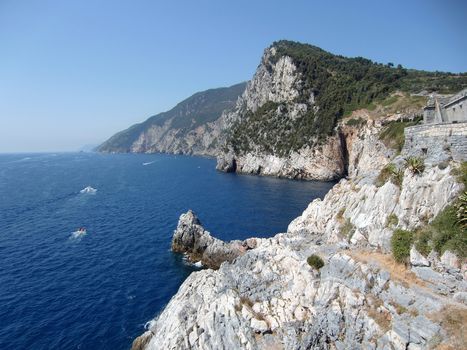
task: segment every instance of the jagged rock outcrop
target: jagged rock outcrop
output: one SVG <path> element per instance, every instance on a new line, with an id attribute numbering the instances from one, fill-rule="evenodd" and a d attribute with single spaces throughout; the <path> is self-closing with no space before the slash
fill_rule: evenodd
<path id="1" fill-rule="evenodd" d="M 464 348 L 467 340 L 460 329 L 467 318 L 467 283 L 457 257 L 448 250 L 440 259 L 434 251 L 426 258 L 412 247 L 409 267 L 395 264 L 391 256 L 380 251 L 388 251 L 388 242 L 395 228 L 414 229 L 424 220 L 430 222 L 463 188 L 450 173 L 455 164 L 446 167 L 428 167 L 422 174 L 416 175 L 406 171 L 400 188 L 390 182 L 378 187 L 370 182 L 374 179 L 371 171 L 347 180 L 343 179 L 323 199 L 312 202 L 302 215 L 291 223 L 287 232 L 268 239 L 256 239 L 255 248 L 238 254 L 234 260 L 224 251 L 232 246 L 211 237 L 202 227 L 192 211 L 182 215 L 174 237 L 175 251 L 194 252 L 195 260 L 205 255 L 212 246 L 221 252 L 216 261 L 217 270 L 209 269 L 191 273 L 164 310 L 143 335 L 135 340 L 133 349 L 165 349 L 391 349 L 425 349 L 438 346 L 449 348 Z M 312 253 L 324 259 L 324 267 L 318 270 L 307 264 L 307 259 Z M 389 214 L 395 214 L 399 221 L 388 224 Z M 344 225 L 348 231 L 343 235 Z"/>
<path id="2" fill-rule="evenodd" d="M 159 317 L 142 337 L 147 344 L 143 349 L 341 349 L 358 348 L 381 349 L 423 349 L 435 342 L 450 343 L 449 330 L 443 329 L 441 323 L 443 312 L 466 312 L 465 306 L 460 306 L 451 300 L 424 287 L 422 279 L 404 280 L 405 276 L 399 276 L 379 262 L 381 255 L 347 250 L 341 245 L 321 245 L 308 235 L 280 234 L 270 239 L 261 239 L 257 248 L 236 259 L 233 264 L 223 264 L 219 270 L 205 270 L 192 273 Z M 318 271 L 307 264 L 306 259 L 311 254 L 318 254 L 324 258 L 325 266 Z M 458 283 L 457 288 L 466 288 Z"/>
<path id="3" fill-rule="evenodd" d="M 192 262 L 201 262 L 203 266 L 215 269 L 218 269 L 223 262 L 231 262 L 236 258 L 242 255 L 248 250 L 256 247 L 256 239 L 250 239 L 243 241 L 235 240 L 227 243 L 211 236 L 209 232 L 204 229 L 196 215 L 190 210 L 186 213 L 181 215 L 176 229 L 173 236 L 172 243 L 172 251 L 180 253 L 185 253 Z"/>
<path id="4" fill-rule="evenodd" d="M 424 221 L 433 219 L 447 205 L 453 201 L 463 187 L 451 173 L 451 166 L 441 169 L 437 166 L 427 169 L 423 174 L 415 175 L 405 169 L 402 188 L 389 181 L 380 187 L 368 182 L 368 177 L 359 182 L 342 179 L 323 199 L 316 199 L 311 203 L 301 216 L 292 221 L 288 228 L 288 232 L 306 234 L 319 235 L 324 242 L 336 242 L 346 238 L 353 243 L 368 244 L 382 249 L 387 252 L 390 248 L 390 239 L 394 228 L 407 229 L 411 230 L 421 225 Z M 395 215 L 397 222 L 393 228 L 388 226 L 388 219 L 390 215 Z"/>
<path id="5" fill-rule="evenodd" d="M 302 149 L 297 152 L 293 152 L 286 157 L 282 157 L 275 155 L 256 153 L 248 153 L 244 155 L 235 156 L 231 154 L 219 155 L 217 159 L 217 169 L 222 171 L 269 176 L 275 176 L 296 179 L 310 179 L 327 181 L 340 178 L 344 172 L 344 165 L 342 157 L 340 141 L 338 137 L 331 137 L 327 143 L 313 148 L 307 147 Z"/>

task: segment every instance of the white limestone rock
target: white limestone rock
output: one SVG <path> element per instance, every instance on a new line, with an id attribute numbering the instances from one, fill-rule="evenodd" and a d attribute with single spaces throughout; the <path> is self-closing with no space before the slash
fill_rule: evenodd
<path id="1" fill-rule="evenodd" d="M 460 262 L 458 257 L 452 252 L 448 250 L 446 250 L 442 255 L 440 259 L 442 264 L 443 264 L 448 267 L 451 268 L 457 269 L 460 268 Z"/>
<path id="2" fill-rule="evenodd" d="M 418 252 L 414 246 L 413 245 L 410 251 L 410 262 L 412 266 L 430 266 L 430 262 L 421 254 Z"/>

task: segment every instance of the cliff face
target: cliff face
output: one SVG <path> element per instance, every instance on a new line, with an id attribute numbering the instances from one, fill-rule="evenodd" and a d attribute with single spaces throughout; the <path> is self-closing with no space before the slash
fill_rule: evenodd
<path id="1" fill-rule="evenodd" d="M 291 57 L 285 56 L 278 57 L 276 48 L 272 46 L 265 51 L 260 64 L 253 78 L 248 84 L 234 111 L 224 117 L 228 121 L 224 147 L 219 150 L 217 170 L 302 179 L 332 180 L 340 177 L 345 173 L 341 142 L 338 136 L 329 137 L 323 144 L 307 144 L 295 150 L 290 149 L 292 145 L 282 144 L 285 138 L 296 132 L 294 123 L 297 119 L 304 118 L 306 114 L 317 108 L 314 104 L 314 94 L 312 90 L 304 88 L 304 78 L 298 71 Z M 300 97 L 307 93 L 306 99 Z M 312 134 L 309 139 L 315 138 Z"/>
<path id="2" fill-rule="evenodd" d="M 133 349 L 361 349 L 392 349 L 465 348 L 467 341 L 462 328 L 467 319 L 467 262 L 448 250 L 440 257 L 434 250 L 425 257 L 410 243 L 410 255 L 405 265 L 395 263 L 391 253 L 391 238 L 397 230 L 415 230 L 432 222 L 457 198 L 463 187 L 455 175 L 460 163 L 427 164 L 421 174 L 415 174 L 408 168 L 402 171 L 400 181 L 396 184 L 391 180 L 379 181 L 380 171 L 390 162 L 403 168 L 401 156 L 394 156 L 394 152 L 385 148 L 378 136 L 380 127 L 369 121 L 360 127 L 342 126 L 340 132 L 345 140 L 349 177 L 340 181 L 324 198 L 313 201 L 301 215 L 289 224 L 288 231 L 267 239 L 254 238 L 254 245 L 243 242 L 221 243 L 207 234 L 192 212 L 182 215 L 174 235 L 175 250 L 187 252 L 191 259 L 215 268 L 192 273 L 156 320 L 151 321 L 149 329 L 134 341 Z M 306 261 L 312 254 L 322 258 L 324 266 L 318 269 Z"/>
<path id="3" fill-rule="evenodd" d="M 221 133 L 221 124 L 217 122 L 223 112 L 232 109 L 235 105 L 238 98 L 245 88 L 245 82 L 226 88 L 213 89 L 197 93 L 180 103 L 169 111 L 153 116 L 141 124 L 137 124 L 113 136 L 96 149 L 101 152 L 121 152 L 152 153 L 159 152 L 181 154 L 190 154 L 213 155 L 217 154 L 218 144 L 218 138 Z"/>
<path id="4" fill-rule="evenodd" d="M 461 187 L 450 174 L 450 168 L 442 169 L 432 167 L 419 177 L 405 172 L 403 185 L 400 191 L 390 182 L 379 188 L 372 184 L 361 185 L 344 179 L 322 200 L 314 200 L 302 215 L 290 224 L 288 232 L 269 239 L 255 239 L 255 246 L 214 270 L 209 269 L 192 273 L 183 284 L 159 317 L 151 323 L 151 328 L 134 342 L 134 349 L 344 349 L 357 348 L 380 349 L 423 349 L 438 345 L 462 349 L 466 340 L 456 327 L 460 327 L 467 314 L 467 284 L 465 279 L 466 267 L 453 266 L 448 258 L 440 259 L 432 256 L 427 259 L 411 248 L 411 269 L 394 263 L 392 257 L 372 248 L 388 249 L 388 240 L 396 227 L 387 227 L 387 216 L 394 213 L 399 219 L 398 228 L 414 228 L 422 218 L 433 218 L 457 195 Z M 324 260 L 324 266 L 319 271 L 308 264 L 306 258 L 315 253 Z M 348 219 L 354 227 L 352 236 L 343 233 L 342 224 Z M 180 236 L 180 224 L 175 235 Z M 182 215 L 180 223 L 185 222 L 186 218 Z"/>
<path id="5" fill-rule="evenodd" d="M 407 94 L 433 88 L 448 92 L 455 91 L 467 86 L 467 74 L 431 73 L 390 67 L 360 57 L 349 58 L 332 54 L 314 46 L 288 41 L 279 41 L 267 48 L 251 81 L 228 88 L 214 89 L 195 94 L 169 111 L 160 114 L 115 135 L 97 149 L 102 152 L 162 152 L 218 156 L 217 170 L 302 179 L 330 180 L 339 178 L 353 171 L 347 132 L 339 130 L 342 119 L 360 108 L 368 108 L 380 103 L 397 91 L 401 91 Z"/>

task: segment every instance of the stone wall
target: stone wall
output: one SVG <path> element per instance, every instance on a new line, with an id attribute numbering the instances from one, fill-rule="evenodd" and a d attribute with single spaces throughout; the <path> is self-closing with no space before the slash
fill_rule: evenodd
<path id="1" fill-rule="evenodd" d="M 467 121 L 467 96 L 462 96 L 454 102 L 447 105 L 443 107 L 443 115 L 446 121 L 451 122 L 463 122 Z"/>
<path id="2" fill-rule="evenodd" d="M 467 161 L 467 123 L 451 124 L 442 124 L 420 125 L 405 128 L 405 144 L 401 155 L 405 157 L 410 156 L 424 157 L 427 163 L 437 163 L 452 159 L 456 161 Z"/>

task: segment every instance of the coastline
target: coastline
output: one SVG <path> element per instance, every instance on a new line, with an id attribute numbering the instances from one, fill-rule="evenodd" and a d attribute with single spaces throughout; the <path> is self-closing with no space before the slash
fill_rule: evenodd
<path id="1" fill-rule="evenodd" d="M 247 348 L 255 349 L 278 348 L 329 348 L 328 344 L 344 348 L 376 345 L 377 349 L 389 346 L 396 347 L 423 348 L 436 338 L 442 344 L 450 344 L 459 340 L 442 326 L 443 322 L 429 315 L 438 314 L 444 318 L 448 314 L 465 315 L 467 311 L 466 265 L 455 267 L 459 262 L 447 260 L 445 256 L 431 256 L 427 263 L 414 252 L 408 267 L 394 265 L 390 252 L 390 238 L 396 228 L 387 226 L 388 216 L 395 214 L 399 219 L 398 228 L 409 230 L 417 226 L 424 217 L 435 217 L 460 193 L 462 186 L 451 173 L 459 164 L 452 163 L 447 167 L 429 166 L 420 177 L 405 169 L 403 184 L 401 188 L 388 181 L 381 187 L 375 187 L 373 174 L 340 180 L 328 193 L 323 200 L 314 200 L 300 216 L 291 222 L 287 231 L 266 239 L 255 239 L 256 246 L 244 252 L 229 262 L 223 262 L 217 270 L 207 269 L 192 273 L 183 284 L 157 319 L 153 320 L 152 327 L 134 341 L 132 349 L 187 348 Z M 316 254 L 324 260 L 324 267 L 317 270 L 307 264 L 307 257 Z M 351 236 L 342 234 L 344 226 L 351 226 Z M 360 324 L 358 331 L 354 329 L 353 324 Z"/>

